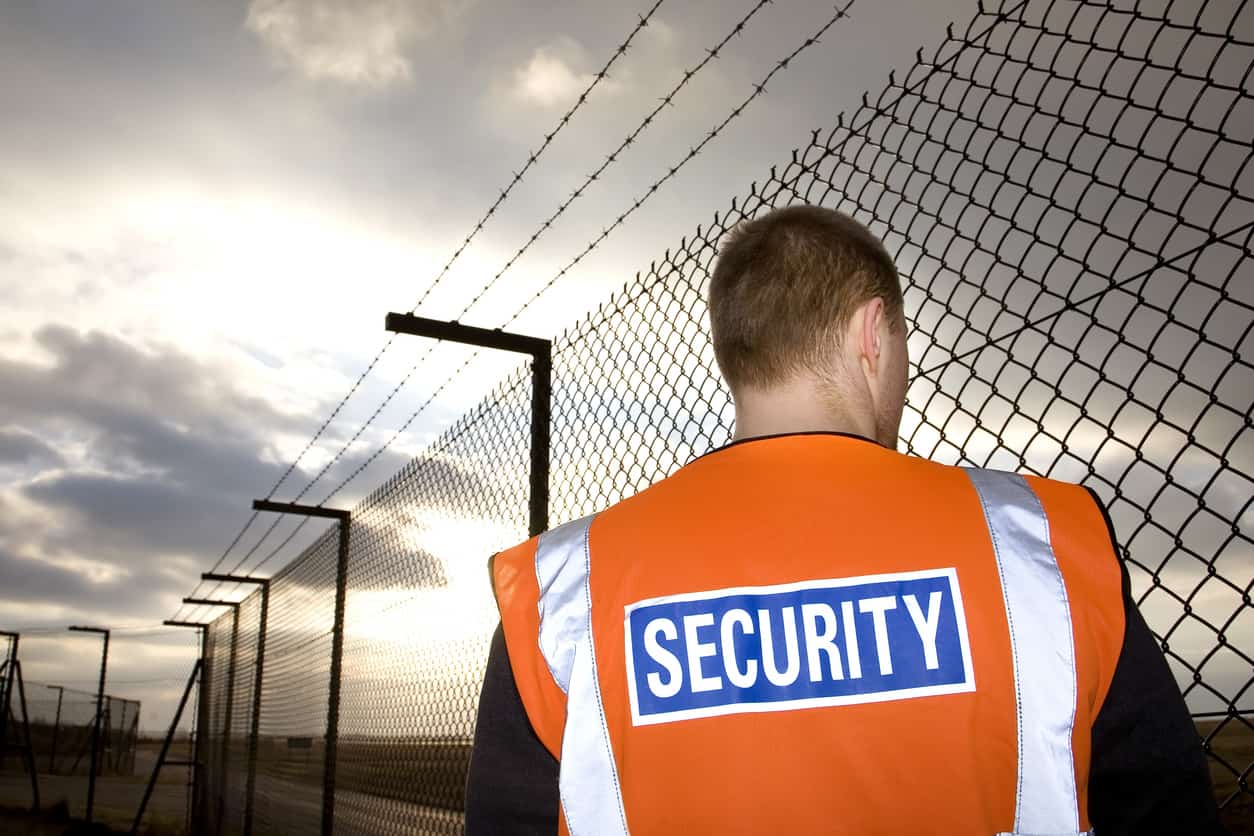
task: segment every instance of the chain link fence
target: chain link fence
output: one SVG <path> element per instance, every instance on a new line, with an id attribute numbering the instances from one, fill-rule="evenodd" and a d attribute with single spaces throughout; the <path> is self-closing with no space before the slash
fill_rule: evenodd
<path id="1" fill-rule="evenodd" d="M 7 723 L 0 723 L 0 806 L 7 808 L 36 806 L 35 786 L 39 789 L 38 802 L 45 806 L 72 805 L 76 812 L 81 808 L 89 783 L 96 782 L 102 787 L 133 786 L 135 777 L 148 767 L 137 758 L 140 740 L 139 727 L 141 702 L 107 695 L 100 701 L 100 722 L 95 779 L 92 775 L 92 752 L 98 705 L 96 693 L 23 679 L 13 684 L 9 701 L 0 687 L 0 710 L 7 710 Z M 102 818 L 117 822 L 116 810 L 101 803 Z"/>
<path id="2" fill-rule="evenodd" d="M 1233 822 L 1254 812 L 1248 777 L 1254 765 L 1251 499 L 1254 468 L 1254 290 L 1250 259 L 1254 220 L 1254 96 L 1254 12 L 1244 2 L 986 2 L 963 32 L 950 31 L 939 47 L 803 148 L 553 343 L 551 524 L 596 511 L 657 481 L 730 437 L 733 411 L 709 344 L 703 288 L 720 239 L 734 224 L 773 208 L 803 201 L 838 208 L 868 223 L 895 256 L 904 284 L 913 374 L 901 439 L 906 452 L 940 461 L 1023 471 L 1091 485 L 1109 507 L 1142 611 L 1160 639 L 1197 723 L 1226 816 Z M 458 833 L 478 690 L 496 614 L 485 570 L 486 557 L 527 537 L 530 377 L 523 367 L 354 510 L 345 604 L 334 822 L 337 833 Z M 336 586 L 337 533 L 334 527 L 272 580 L 258 731 L 253 833 L 313 832 L 321 825 Z M 205 790 L 196 819 L 211 833 L 243 831 L 260 594 L 217 619 L 208 633 L 202 714 Z"/>
<path id="3" fill-rule="evenodd" d="M 85 817 L 88 794 L 93 794 L 93 821 L 122 832 L 131 828 L 162 748 L 176 703 L 187 692 L 189 707 L 167 753 L 166 763 L 147 803 L 141 832 L 163 833 L 182 832 L 190 814 L 193 750 L 195 689 L 186 690 L 200 641 L 185 629 L 121 628 L 111 632 L 96 777 L 91 777 L 92 737 L 103 648 L 99 640 L 86 639 L 64 630 L 38 629 L 20 635 L 21 688 L 15 687 L 3 735 L 11 746 L 0 759 L 0 808 L 29 808 L 36 802 L 24 746 L 29 733 L 41 807 L 53 816 Z M 23 721 L 21 698 L 24 692 L 28 724 Z M 50 684 L 53 673 L 61 684 Z"/>
<path id="4" fill-rule="evenodd" d="M 86 775 L 90 773 L 90 752 L 98 705 L 98 693 L 28 680 L 19 673 L 17 643 L 11 635 L 0 636 L 0 711 L 5 714 L 0 726 L 0 774 L 7 769 L 27 770 L 25 747 L 29 744 L 38 772 L 53 775 Z M 98 706 L 101 713 L 98 775 L 134 775 L 141 702 L 105 694 Z"/>
<path id="5" fill-rule="evenodd" d="M 91 737 L 96 714 L 97 694 L 28 680 L 25 684 L 32 746 L 39 771 L 54 775 L 87 775 L 90 769 Z M 106 695 L 102 707 L 99 774 L 134 775 L 141 702 Z M 15 728 L 9 734 L 16 742 Z"/>

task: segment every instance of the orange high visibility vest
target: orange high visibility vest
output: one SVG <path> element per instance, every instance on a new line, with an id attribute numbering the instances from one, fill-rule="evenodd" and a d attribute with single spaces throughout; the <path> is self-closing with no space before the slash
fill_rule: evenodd
<path id="1" fill-rule="evenodd" d="M 867 834 L 1078 834 L 1089 830 L 1086 801 L 1092 725 L 1105 698 L 1122 644 L 1124 624 L 1120 571 L 1100 509 L 1081 487 L 1039 478 L 939 465 L 848 436 L 814 433 L 750 439 L 707 454 L 636 496 L 595 515 L 560 526 L 494 557 L 492 574 L 512 670 L 529 719 L 540 740 L 560 761 L 561 830 L 574 834 L 834 833 Z"/>

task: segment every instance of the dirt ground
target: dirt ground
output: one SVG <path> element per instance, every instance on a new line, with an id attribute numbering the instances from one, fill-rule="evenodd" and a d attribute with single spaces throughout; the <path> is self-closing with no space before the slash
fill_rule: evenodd
<path id="1" fill-rule="evenodd" d="M 33 813 L 22 809 L 0 807 L 0 833 L 11 834 L 25 834 L 29 836 L 120 836 L 128 831 L 116 830 L 103 824 L 87 825 L 80 820 L 73 819 L 64 805 L 57 805 L 52 808 L 44 808 L 41 813 Z M 160 831 L 144 831 L 154 836 Z"/>
<path id="2" fill-rule="evenodd" d="M 39 774 L 40 807 L 49 811 L 63 804 L 67 818 L 59 819 L 55 816 L 31 817 L 21 813 L 20 821 L 27 829 L 11 829 L 17 825 L 19 810 L 29 809 L 32 799 L 29 778 L 24 774 L 8 770 L 0 776 L 0 807 L 8 810 L 0 816 L 0 833 L 64 833 L 71 820 L 81 820 L 85 813 L 87 779 L 84 775 L 66 776 Z M 131 776 L 101 776 L 97 778 L 93 814 L 93 820 L 121 832 L 129 831 L 160 748 L 159 743 L 141 743 L 136 752 L 135 774 Z M 186 813 L 188 772 L 187 768 L 165 767 L 149 803 L 142 832 L 170 836 L 184 833 Z M 183 752 L 170 756 L 183 759 Z"/>
<path id="3" fill-rule="evenodd" d="M 0 833 L 31 834 L 37 836 L 128 833 L 158 753 L 159 744 L 142 742 L 137 750 L 135 776 L 102 776 L 97 780 L 94 819 L 106 828 L 87 830 L 73 823 L 84 815 L 87 787 L 86 776 L 40 775 L 41 804 L 47 814 L 37 817 L 25 812 L 31 801 L 29 779 L 23 774 L 10 771 L 0 775 Z M 142 832 L 151 836 L 183 836 L 185 825 L 188 769 L 180 767 L 166 767 L 149 803 Z M 1254 736 L 1244 724 L 1228 724 L 1212 742 L 1216 752 L 1239 769 L 1254 761 Z M 1223 819 L 1233 836 L 1254 836 L 1254 795 L 1239 792 L 1223 812 Z M 1223 798 L 1238 789 L 1235 775 L 1214 763 L 1212 771 L 1219 797 Z M 1213 724 L 1200 724 L 1199 729 L 1204 735 L 1213 728 Z M 278 795 L 292 801 L 291 791 Z M 186 755 L 179 751 L 170 757 L 181 759 Z"/>
<path id="4" fill-rule="evenodd" d="M 1254 733 L 1245 723 L 1238 721 L 1229 721 L 1215 734 L 1216 722 L 1199 722 L 1198 727 L 1199 733 L 1209 738 L 1213 753 L 1231 765 L 1232 769 L 1228 769 L 1216 760 L 1210 761 L 1212 778 L 1218 799 L 1223 800 L 1233 796 L 1221 812 L 1221 817 L 1233 836 L 1254 836 L 1254 795 L 1248 792 L 1240 792 L 1237 775 L 1232 770 L 1241 771 L 1254 764 Z"/>

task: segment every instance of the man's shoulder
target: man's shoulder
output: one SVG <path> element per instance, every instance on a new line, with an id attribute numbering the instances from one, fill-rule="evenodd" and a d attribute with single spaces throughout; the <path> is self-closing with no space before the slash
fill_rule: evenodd
<path id="1" fill-rule="evenodd" d="M 1063 479 L 1046 476 L 1017 469 L 1006 469 L 995 467 L 979 467 L 955 465 L 942 465 L 974 472 L 984 472 L 1021 478 L 1043 502 L 1047 496 L 1054 499 L 1065 498 L 1067 505 L 1074 509 L 1082 509 L 1086 515 L 1095 514 L 1100 518 L 1104 527 L 1110 520 L 1105 505 L 1098 494 L 1092 487 Z"/>

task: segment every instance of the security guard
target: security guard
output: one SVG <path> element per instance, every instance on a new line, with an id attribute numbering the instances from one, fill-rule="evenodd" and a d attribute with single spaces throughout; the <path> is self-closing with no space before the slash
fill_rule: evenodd
<path id="1" fill-rule="evenodd" d="M 495 555 L 490 568 L 502 622 L 491 647 L 467 789 L 467 833 L 676 834 L 1197 834 L 1222 832 L 1202 751 L 1179 690 L 1133 602 L 1102 506 L 1083 488 L 1042 478 L 941 465 L 895 452 L 907 384 L 906 327 L 899 279 L 889 254 L 868 230 L 843 213 L 795 205 L 744 224 L 729 235 L 711 280 L 709 307 L 715 354 L 737 407 L 735 439 L 632 498 Z"/>

